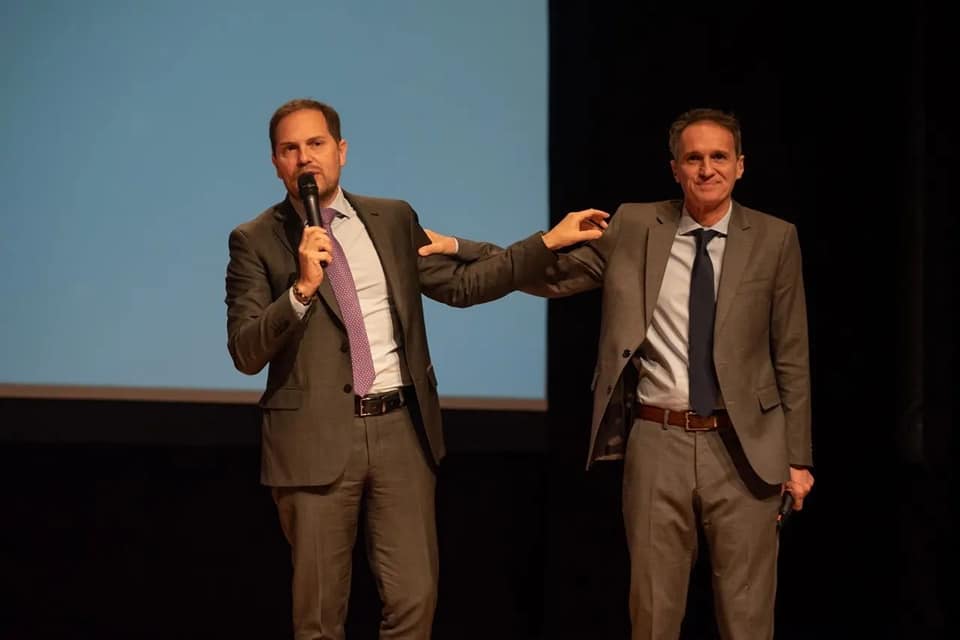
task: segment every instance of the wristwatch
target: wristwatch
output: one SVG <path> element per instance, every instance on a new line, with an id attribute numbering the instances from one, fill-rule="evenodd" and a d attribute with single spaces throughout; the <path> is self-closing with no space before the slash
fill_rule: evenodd
<path id="1" fill-rule="evenodd" d="M 302 305 L 307 306 L 312 302 L 313 296 L 307 296 L 302 293 L 295 282 L 292 287 L 292 291 L 294 296 Z"/>

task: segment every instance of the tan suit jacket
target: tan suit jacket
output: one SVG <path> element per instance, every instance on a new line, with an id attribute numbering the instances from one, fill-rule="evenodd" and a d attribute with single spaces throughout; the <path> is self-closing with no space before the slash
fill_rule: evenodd
<path id="1" fill-rule="evenodd" d="M 764 481 L 775 485 L 787 479 L 789 465 L 812 466 L 807 320 L 799 244 L 794 225 L 734 202 L 718 290 L 713 358 L 725 405 L 751 466 Z M 598 357 L 593 377 L 593 411 L 587 467 L 597 460 L 622 458 L 636 398 L 637 371 L 631 362 L 649 327 L 682 211 L 680 200 L 620 205 L 603 237 L 559 256 L 539 283 L 523 290 L 542 296 L 558 297 L 602 287 L 602 307 Z M 484 255 L 485 246 L 461 242 L 461 254 Z"/>
<path id="2" fill-rule="evenodd" d="M 348 458 L 354 403 L 348 342 L 339 307 L 328 280 L 322 281 L 318 301 L 313 303 L 302 320 L 298 318 L 287 296 L 298 272 L 297 250 L 302 233 L 302 222 L 287 199 L 233 230 L 229 239 L 230 258 L 226 276 L 228 349 L 238 370 L 253 375 L 269 365 L 266 387 L 259 404 L 263 411 L 261 481 L 268 486 L 305 486 L 330 484 L 340 476 Z M 396 339 L 416 394 L 410 413 L 426 438 L 429 457 L 437 464 L 445 454 L 436 378 L 425 333 L 421 293 L 452 306 L 464 307 L 502 297 L 543 272 L 553 259 L 537 234 L 469 265 L 447 256 L 418 257 L 417 248 L 429 242 L 412 208 L 406 202 L 345 194 L 369 233 L 384 270 L 393 311 Z"/>

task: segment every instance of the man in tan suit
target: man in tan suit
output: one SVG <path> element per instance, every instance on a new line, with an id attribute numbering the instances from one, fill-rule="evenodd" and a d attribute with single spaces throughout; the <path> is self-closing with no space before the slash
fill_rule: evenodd
<path id="1" fill-rule="evenodd" d="M 677 638 L 683 618 L 691 565 L 697 555 L 698 525 L 703 528 L 710 554 L 718 625 L 723 638 L 772 638 L 776 582 L 777 520 L 782 491 L 791 492 L 798 510 L 813 485 L 806 308 L 796 227 L 733 201 L 732 189 L 744 170 L 739 123 L 731 116 L 717 110 L 699 109 L 682 114 L 670 129 L 671 169 L 683 192 L 683 200 L 620 206 L 603 237 L 558 257 L 541 283 L 524 289 L 543 296 L 563 296 L 602 287 L 601 335 L 593 381 L 594 407 L 587 467 L 597 460 L 624 459 L 623 510 L 631 560 L 630 611 L 633 639 Z M 486 255 L 490 247 L 463 240 L 458 254 L 464 260 Z M 438 235 L 437 248 L 447 241 Z"/>
<path id="2" fill-rule="evenodd" d="M 231 231 L 229 241 L 230 258 L 226 275 L 228 349 L 238 370 L 253 375 L 269 365 L 267 387 L 259 403 L 263 410 L 261 481 L 272 489 L 283 531 L 291 546 L 293 569 L 293 620 L 296 639 L 342 638 L 350 587 L 352 549 L 361 505 L 365 505 L 368 556 L 383 602 L 380 638 L 429 638 L 436 599 L 438 571 L 434 508 L 435 468 L 445 454 L 435 376 L 425 334 L 421 293 L 453 306 L 466 306 L 500 298 L 542 272 L 554 258 L 550 250 L 600 236 L 599 230 L 580 230 L 590 218 L 605 227 L 604 214 L 589 212 L 571 214 L 546 234 L 536 234 L 469 266 L 446 256 L 419 257 L 416 250 L 429 242 L 409 203 L 345 193 L 340 187 L 340 172 L 346 161 L 347 143 L 341 136 L 339 115 L 329 105 L 311 100 L 294 100 L 278 108 L 270 122 L 272 161 L 288 192 L 285 200 Z M 307 173 L 315 178 L 323 226 L 307 226 L 297 180 Z"/>

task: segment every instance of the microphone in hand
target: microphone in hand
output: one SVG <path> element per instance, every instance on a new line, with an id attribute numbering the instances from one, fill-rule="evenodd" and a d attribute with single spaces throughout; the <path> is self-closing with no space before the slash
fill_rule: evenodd
<path id="1" fill-rule="evenodd" d="M 777 529 L 780 530 L 794 510 L 794 496 L 788 491 L 784 491 L 778 512 L 777 521 Z"/>
<path id="2" fill-rule="evenodd" d="M 298 178 L 298 187 L 300 198 L 303 203 L 305 210 L 307 223 L 311 226 L 321 226 L 319 210 L 319 196 L 318 187 L 314 176 L 309 173 L 303 173 Z"/>

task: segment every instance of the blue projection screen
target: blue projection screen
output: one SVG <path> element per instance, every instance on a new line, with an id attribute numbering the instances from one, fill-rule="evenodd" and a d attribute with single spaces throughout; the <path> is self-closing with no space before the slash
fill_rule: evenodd
<path id="1" fill-rule="evenodd" d="M 229 230 L 283 198 L 283 188 L 271 167 L 267 123 L 274 109 L 289 98 L 312 97 L 336 106 L 350 147 L 342 184 L 355 193 L 405 199 L 415 207 L 425 228 L 506 245 L 547 226 L 547 9 L 545 1 L 485 0 L 357 1 L 169 0 L 165 2 L 36 0 L 3 3 L 0 12 L 2 81 L 0 166 L 3 224 L 0 234 L 0 395 L 249 401 L 264 387 L 265 374 L 247 377 L 234 370 L 226 348 L 224 281 Z M 450 309 L 425 299 L 428 337 L 446 406 L 544 406 L 547 309 L 543 301 L 516 292 L 499 301 L 467 310 Z"/>

